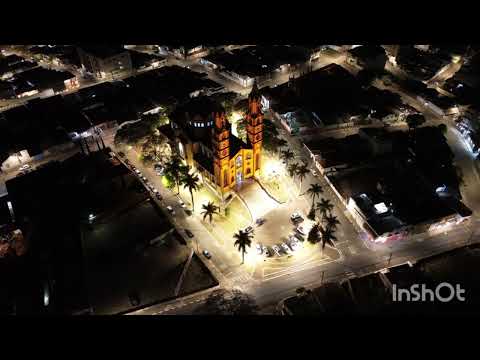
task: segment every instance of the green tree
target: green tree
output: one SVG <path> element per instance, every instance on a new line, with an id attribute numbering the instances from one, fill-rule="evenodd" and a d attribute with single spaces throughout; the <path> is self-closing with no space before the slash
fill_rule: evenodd
<path id="1" fill-rule="evenodd" d="M 209 217 L 209 221 L 211 224 L 214 213 L 215 214 L 219 215 L 219 207 L 214 204 L 214 203 L 210 201 L 206 204 L 203 204 L 202 206 L 202 210 L 201 214 L 203 215 L 203 218 L 204 222 L 207 216 Z"/>
<path id="2" fill-rule="evenodd" d="M 337 217 L 331 214 L 325 217 L 326 227 L 331 230 L 336 231 L 337 227 L 340 223 Z"/>
<path id="3" fill-rule="evenodd" d="M 313 208 L 316 198 L 320 196 L 321 193 L 323 193 L 323 189 L 320 184 L 316 183 L 312 183 L 314 184 L 310 184 L 310 186 L 308 190 L 306 192 L 312 199 L 312 208 Z"/>
<path id="4" fill-rule="evenodd" d="M 300 181 L 299 191 L 301 192 L 303 180 L 304 180 L 309 172 L 309 170 L 307 164 L 304 163 L 297 168 L 296 172 L 297 176 Z"/>
<path id="5" fill-rule="evenodd" d="M 332 229 L 320 227 L 321 238 L 322 244 L 322 252 L 325 247 L 326 244 L 328 244 L 332 246 L 333 247 L 335 247 L 334 242 L 335 241 L 337 240 Z"/>
<path id="6" fill-rule="evenodd" d="M 322 220 L 324 220 L 328 213 L 332 211 L 334 207 L 330 200 L 323 198 L 316 204 L 316 209 L 319 211 L 322 216 Z"/>
<path id="7" fill-rule="evenodd" d="M 294 153 L 289 149 L 287 149 L 281 152 L 281 157 L 284 161 L 287 167 L 289 163 L 294 157 Z"/>
<path id="8" fill-rule="evenodd" d="M 293 178 L 296 176 L 299 165 L 298 163 L 293 163 L 288 166 L 287 170 L 290 176 Z"/>
<path id="9" fill-rule="evenodd" d="M 307 239 L 311 244 L 316 244 L 320 239 L 319 230 L 320 232 L 320 225 L 317 223 L 315 223 L 310 230 L 308 234 Z"/>
<path id="10" fill-rule="evenodd" d="M 406 117 L 406 122 L 409 128 L 409 130 L 414 130 L 426 122 L 425 117 L 421 114 L 411 114 Z"/>
<path id="11" fill-rule="evenodd" d="M 234 246 L 238 248 L 238 249 L 242 254 L 242 265 L 244 262 L 244 256 L 247 251 L 246 252 L 247 247 L 250 247 L 252 242 L 253 237 L 252 233 L 248 233 L 242 230 L 239 230 L 239 232 L 234 234 L 233 237 L 235 239 Z"/>
<path id="12" fill-rule="evenodd" d="M 182 164 L 182 159 L 175 155 L 165 166 L 165 173 L 168 179 L 174 183 L 177 187 L 177 196 L 179 193 L 179 187 L 183 178 L 188 171 L 188 166 Z"/>
<path id="13" fill-rule="evenodd" d="M 181 182 L 183 183 L 184 188 L 188 189 L 191 195 L 192 205 L 192 211 L 194 211 L 194 202 L 193 191 L 198 191 L 200 187 L 200 182 L 199 178 L 197 174 L 186 173 Z"/>

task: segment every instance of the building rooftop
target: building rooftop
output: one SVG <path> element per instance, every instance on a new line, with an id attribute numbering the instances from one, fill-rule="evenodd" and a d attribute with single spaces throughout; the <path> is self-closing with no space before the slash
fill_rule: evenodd
<path id="1" fill-rule="evenodd" d="M 347 51 L 350 53 L 350 54 L 358 58 L 363 59 L 368 59 L 375 58 L 379 56 L 386 56 L 385 50 L 380 46 L 378 45 L 364 45 L 356 47 L 355 47 Z"/>
<path id="2" fill-rule="evenodd" d="M 118 44 L 118 46 L 112 45 L 84 44 L 77 45 L 85 52 L 102 59 L 106 59 L 111 57 L 123 53 L 128 51 Z"/>
<path id="3" fill-rule="evenodd" d="M 240 49 L 236 49 L 229 52 L 217 53 L 209 55 L 205 59 L 230 71 L 245 76 L 252 78 L 265 75 L 285 64 L 295 64 L 304 62 L 309 59 L 308 51 L 300 47 L 283 45 L 273 45 L 265 46 L 253 46 Z"/>

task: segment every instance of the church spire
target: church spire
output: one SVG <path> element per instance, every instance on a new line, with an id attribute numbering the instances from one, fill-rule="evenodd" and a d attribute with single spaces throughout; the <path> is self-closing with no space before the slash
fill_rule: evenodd
<path id="1" fill-rule="evenodd" d="M 252 89 L 249 95 L 249 99 L 259 99 L 260 95 L 256 78 L 255 77 L 254 83 L 252 87 Z"/>

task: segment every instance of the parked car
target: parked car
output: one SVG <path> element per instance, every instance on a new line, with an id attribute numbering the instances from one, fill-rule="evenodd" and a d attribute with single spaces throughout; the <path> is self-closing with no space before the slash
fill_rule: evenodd
<path id="1" fill-rule="evenodd" d="M 187 207 L 186 206 L 185 203 L 181 200 L 179 200 L 179 205 L 183 208 Z"/>
<path id="2" fill-rule="evenodd" d="M 18 169 L 21 171 L 26 171 L 26 170 L 30 169 L 30 165 L 29 164 L 25 164 L 23 165 Z"/>
<path id="3" fill-rule="evenodd" d="M 300 213 L 299 212 L 295 212 L 290 216 L 292 217 L 290 217 L 292 221 L 296 223 L 298 222 L 302 222 L 304 220 Z"/>
<path id="4" fill-rule="evenodd" d="M 144 182 L 148 181 L 146 180 L 148 179 L 144 176 L 141 177 Z"/>
<path id="5" fill-rule="evenodd" d="M 257 243 L 256 245 L 257 255 L 261 255 L 263 251 L 263 249 L 261 245 L 262 244 Z"/>
<path id="6" fill-rule="evenodd" d="M 118 155 L 123 158 L 125 157 L 125 156 L 124 152 L 120 152 L 122 151 L 118 152 Z"/>
<path id="7" fill-rule="evenodd" d="M 163 199 L 160 193 L 158 192 L 156 193 L 155 194 L 156 198 L 161 201 Z"/>
<path id="8" fill-rule="evenodd" d="M 140 170 L 136 169 L 134 169 L 134 170 L 137 175 L 141 175 L 141 174 Z"/>
<path id="9" fill-rule="evenodd" d="M 171 206 L 167 206 L 166 209 L 173 215 L 175 215 L 175 211 L 174 210 Z"/>
<path id="10" fill-rule="evenodd" d="M 194 236 L 194 235 L 189 229 L 185 229 L 185 233 L 186 233 L 188 237 L 193 238 Z"/>
<path id="11" fill-rule="evenodd" d="M 288 244 L 293 251 L 295 251 L 299 249 L 300 247 L 300 245 L 297 238 L 292 235 L 289 238 Z"/>
<path id="12" fill-rule="evenodd" d="M 253 232 L 253 230 L 254 230 L 252 226 L 248 226 L 248 227 L 244 229 L 244 232 L 249 233 Z"/>
<path id="13" fill-rule="evenodd" d="M 316 177 L 317 175 L 317 173 L 315 169 L 311 168 L 310 170 L 312 174 L 312 175 Z"/>
<path id="14" fill-rule="evenodd" d="M 295 238 L 302 242 L 305 241 L 304 237 L 298 233 L 295 233 L 294 236 Z"/>
<path id="15" fill-rule="evenodd" d="M 260 218 L 256 219 L 256 222 L 257 226 L 260 226 L 264 224 L 266 220 L 263 218 Z"/>
<path id="16" fill-rule="evenodd" d="M 203 250 L 203 252 L 202 252 L 204 256 L 208 259 L 211 259 L 211 255 L 207 250 Z"/>
<path id="17" fill-rule="evenodd" d="M 281 256 L 280 249 L 278 245 L 273 245 L 272 248 L 274 252 L 277 256 Z"/>
<path id="18" fill-rule="evenodd" d="M 300 234 L 304 236 L 306 235 L 306 233 L 303 227 L 304 226 L 298 226 L 296 229 L 296 231 Z"/>
<path id="19" fill-rule="evenodd" d="M 271 255 L 271 253 L 267 246 L 263 245 L 262 246 L 262 253 L 263 253 L 265 257 L 270 257 Z"/>
<path id="20" fill-rule="evenodd" d="M 291 254 L 292 252 L 292 251 L 289 246 L 286 243 L 282 243 L 281 246 L 284 251 L 288 254 Z"/>

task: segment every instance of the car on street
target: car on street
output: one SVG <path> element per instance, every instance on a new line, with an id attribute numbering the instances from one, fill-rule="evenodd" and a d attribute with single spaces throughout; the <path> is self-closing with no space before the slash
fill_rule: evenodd
<path id="1" fill-rule="evenodd" d="M 158 192 L 156 192 L 155 195 L 158 200 L 162 200 L 163 199 L 160 193 Z"/>
<path id="2" fill-rule="evenodd" d="M 141 173 L 140 170 L 136 169 L 134 169 L 135 173 L 138 175 L 142 174 Z"/>
<path id="3" fill-rule="evenodd" d="M 246 233 L 250 233 L 254 231 L 252 230 L 254 230 L 252 226 L 248 226 L 248 227 L 244 229 L 245 234 Z"/>
<path id="4" fill-rule="evenodd" d="M 296 223 L 298 222 L 302 222 L 304 220 L 300 213 L 299 212 L 295 212 L 291 215 L 290 219 L 294 222 Z"/>
<path id="5" fill-rule="evenodd" d="M 285 253 L 290 254 L 292 253 L 292 251 L 290 247 L 285 243 L 282 243 L 281 246 Z"/>
<path id="6" fill-rule="evenodd" d="M 148 179 L 144 176 L 142 176 L 141 178 L 145 183 L 147 180 Z"/>
<path id="7" fill-rule="evenodd" d="M 194 236 L 194 234 L 188 229 L 186 229 L 184 230 L 188 237 L 193 238 Z"/>
<path id="8" fill-rule="evenodd" d="M 303 236 L 298 233 L 295 233 L 294 236 L 295 238 L 302 242 L 305 240 Z"/>
<path id="9" fill-rule="evenodd" d="M 166 209 L 173 215 L 175 215 L 175 211 L 174 210 L 171 206 L 167 206 Z"/>
<path id="10" fill-rule="evenodd" d="M 204 256 L 208 259 L 211 259 L 211 255 L 207 250 L 203 250 L 203 252 L 202 252 Z"/>
<path id="11" fill-rule="evenodd" d="M 303 227 L 304 226 L 298 226 L 296 229 L 296 231 L 300 234 L 304 236 L 306 235 L 306 233 Z"/>
<path id="12" fill-rule="evenodd" d="M 29 164 L 25 164 L 23 165 L 18 169 L 21 171 L 26 171 L 26 170 L 30 169 L 30 165 Z"/>
<path id="13" fill-rule="evenodd" d="M 260 218 L 256 219 L 256 222 L 257 226 L 260 226 L 264 224 L 266 220 L 263 218 Z"/>
<path id="14" fill-rule="evenodd" d="M 178 202 L 181 207 L 184 208 L 186 207 L 185 203 L 181 200 L 178 201 L 180 202 Z"/>
<path id="15" fill-rule="evenodd" d="M 265 257 L 270 257 L 271 255 L 271 253 L 267 246 L 263 245 L 262 246 L 262 253 L 263 253 Z"/>
<path id="16" fill-rule="evenodd" d="M 130 159 L 125 159 L 125 163 L 128 165 L 130 165 L 131 164 L 129 160 Z"/>
<path id="17" fill-rule="evenodd" d="M 257 243 L 255 246 L 256 246 L 257 255 L 261 255 L 263 251 L 263 249 L 261 245 L 262 244 Z"/>
<path id="18" fill-rule="evenodd" d="M 274 252 L 277 256 L 281 256 L 280 249 L 278 245 L 273 245 L 272 248 Z"/>
<path id="19" fill-rule="evenodd" d="M 312 174 L 312 175 L 316 177 L 317 175 L 317 173 L 315 169 L 311 168 L 310 170 Z"/>
<path id="20" fill-rule="evenodd" d="M 295 236 L 291 235 L 289 238 L 288 244 L 293 251 L 299 250 L 300 246 L 298 239 Z"/>

